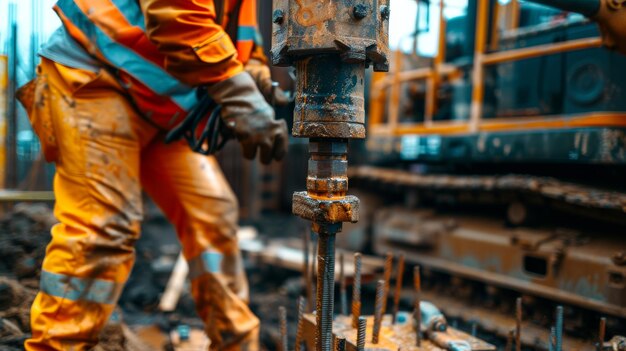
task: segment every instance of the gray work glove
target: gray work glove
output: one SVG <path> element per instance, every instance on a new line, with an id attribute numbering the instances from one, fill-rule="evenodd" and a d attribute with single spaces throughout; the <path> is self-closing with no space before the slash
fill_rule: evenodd
<path id="1" fill-rule="evenodd" d="M 242 145 L 244 157 L 248 159 L 255 159 L 258 147 L 260 150 L 260 158 L 262 163 L 267 164 L 273 159 L 278 160 L 282 159 L 286 153 L 288 144 L 287 127 L 284 120 L 275 120 L 274 110 L 265 100 L 263 96 L 256 87 L 255 82 L 248 73 L 243 72 L 209 87 L 208 93 L 221 107 L 221 116 L 226 125 L 232 130 L 235 136 Z"/>
<path id="2" fill-rule="evenodd" d="M 250 59 L 246 64 L 244 68 L 251 75 L 260 91 L 268 102 L 274 101 L 277 106 L 285 106 L 289 103 L 289 99 L 283 90 L 277 86 L 276 90 L 272 88 L 272 78 L 270 69 L 268 65 L 256 59 Z"/>

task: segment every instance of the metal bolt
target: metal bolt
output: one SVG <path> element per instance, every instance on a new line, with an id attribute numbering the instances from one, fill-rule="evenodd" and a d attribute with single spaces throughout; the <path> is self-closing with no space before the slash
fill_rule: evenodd
<path id="1" fill-rule="evenodd" d="M 280 332 L 280 337 L 281 342 L 280 347 L 282 351 L 288 351 L 287 330 L 287 313 L 285 308 L 286 307 L 280 306 L 278 312 L 279 312 Z"/>
<path id="2" fill-rule="evenodd" d="M 372 340 L 372 344 L 378 344 L 380 335 L 382 321 L 383 315 L 383 306 L 385 283 L 384 279 L 377 282 L 375 308 L 374 321 Z"/>
<path id="3" fill-rule="evenodd" d="M 400 297 L 402 287 L 404 271 L 405 261 L 405 257 L 403 253 L 399 257 L 397 269 L 396 280 L 396 287 L 394 295 L 393 323 L 395 324 L 397 320 L 397 315 L 399 311 L 399 307 Z"/>
<path id="4" fill-rule="evenodd" d="M 521 333 L 522 311 L 522 299 L 523 298 L 519 297 L 516 300 L 516 324 L 515 339 L 516 351 L 521 351 Z"/>
<path id="5" fill-rule="evenodd" d="M 358 319 L 357 344 L 357 351 L 364 351 L 365 347 L 366 337 L 366 329 L 367 321 L 365 317 L 359 317 Z"/>
<path id="6" fill-rule="evenodd" d="M 352 305 L 352 324 L 353 328 L 358 328 L 361 308 L 361 271 L 362 261 L 360 253 L 354 253 L 354 263 L 355 267 L 353 288 Z"/>
<path id="7" fill-rule="evenodd" d="M 353 15 L 355 19 L 360 20 L 361 20 L 367 16 L 368 9 L 367 5 L 363 4 L 358 4 L 353 7 Z"/>
<path id="8" fill-rule="evenodd" d="M 421 286 L 420 269 L 419 265 L 414 268 L 414 276 L 415 298 L 415 305 L 414 309 L 416 328 L 416 346 L 421 347 Z"/>
<path id="9" fill-rule="evenodd" d="M 555 325 L 556 329 L 556 341 L 555 346 L 556 344 L 555 350 L 558 351 L 562 351 L 562 347 L 563 327 L 563 306 L 557 306 L 556 311 L 556 321 Z"/>
<path id="10" fill-rule="evenodd" d="M 281 25 L 284 21 L 284 11 L 281 9 L 275 9 L 273 13 L 273 23 Z"/>
<path id="11" fill-rule="evenodd" d="M 295 351 L 302 351 L 303 329 L 303 324 L 304 314 L 306 302 L 304 297 L 300 296 L 298 299 L 298 309 L 297 324 L 297 328 L 295 344 Z"/>
<path id="12" fill-rule="evenodd" d="M 386 314 L 387 303 L 389 294 L 391 277 L 393 265 L 393 252 L 388 252 L 386 256 L 384 267 L 384 285 L 382 307 L 382 315 Z"/>
<path id="13" fill-rule="evenodd" d="M 340 254 L 340 300 L 341 314 L 345 316 L 346 315 L 348 314 L 347 309 L 348 311 L 347 303 L 346 280 L 344 271 L 345 269 L 344 255 L 342 251 Z"/>
<path id="14" fill-rule="evenodd" d="M 380 6 L 380 13 L 382 20 L 388 20 L 390 16 L 390 10 L 389 6 L 385 5 L 381 5 L 383 6 Z"/>

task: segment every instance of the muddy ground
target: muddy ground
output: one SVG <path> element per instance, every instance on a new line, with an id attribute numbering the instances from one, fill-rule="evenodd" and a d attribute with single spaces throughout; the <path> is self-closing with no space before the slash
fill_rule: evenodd
<path id="1" fill-rule="evenodd" d="M 183 295 L 175 312 L 166 314 L 157 311 L 157 306 L 171 272 L 180 248 L 172 227 L 153 206 L 148 205 L 141 239 L 137 244 L 137 260 L 133 271 L 118 304 L 118 309 L 102 334 L 102 339 L 96 350 L 103 351 L 137 351 L 149 349 L 133 331 L 148 326 L 157 326 L 165 336 L 180 325 L 187 325 L 193 328 L 202 328 L 202 323 L 196 314 L 194 304 L 188 292 Z M 56 221 L 49 206 L 44 204 L 18 204 L 0 219 L 0 349 L 10 351 L 23 349 L 23 341 L 30 336 L 29 316 L 30 308 L 38 289 L 40 269 L 50 237 L 50 228 Z M 277 308 L 282 305 L 287 306 L 290 323 L 289 334 L 292 341 L 295 336 L 296 300 L 302 290 L 303 285 L 298 273 L 258 265 L 253 261 L 247 259 L 246 264 L 251 290 L 251 307 L 262 321 L 261 337 L 265 350 L 275 350 L 278 337 Z M 245 223 L 256 225 L 261 232 L 279 233 L 301 232 L 297 225 L 287 215 L 259 223 Z"/>

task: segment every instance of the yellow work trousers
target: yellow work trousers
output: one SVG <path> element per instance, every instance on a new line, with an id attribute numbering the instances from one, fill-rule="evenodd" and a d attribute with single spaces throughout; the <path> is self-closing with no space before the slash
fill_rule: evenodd
<path id="1" fill-rule="evenodd" d="M 259 321 L 247 307 L 248 287 L 236 238 L 238 209 L 236 200 L 215 159 L 193 153 L 185 143 L 163 144 L 161 133 L 137 115 L 119 84 L 109 72 L 103 69 L 96 73 L 67 67 L 44 59 L 39 68 L 38 78 L 21 90 L 20 99 L 27 109 L 34 129 L 40 138 L 46 158 L 56 163 L 54 189 L 56 197 L 55 214 L 60 223 L 52 227 L 52 240 L 48 247 L 42 269 L 40 289 L 31 311 L 32 336 L 25 344 L 26 350 L 88 350 L 97 344 L 99 333 L 109 318 L 132 268 L 135 256 L 134 245 L 139 236 L 142 217 L 142 188 L 152 197 L 175 227 L 189 265 L 192 290 L 200 317 L 204 320 L 211 343 L 210 350 L 257 350 Z"/>

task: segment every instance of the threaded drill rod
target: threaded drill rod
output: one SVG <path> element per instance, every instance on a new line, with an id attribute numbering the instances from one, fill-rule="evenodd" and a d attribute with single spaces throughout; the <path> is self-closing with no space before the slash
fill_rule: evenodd
<path id="1" fill-rule="evenodd" d="M 361 308 L 361 273 L 362 259 L 360 253 L 354 253 L 354 263 L 355 267 L 353 288 L 352 305 L 352 324 L 353 328 L 358 328 Z"/>
<path id="2" fill-rule="evenodd" d="M 287 330 L 287 313 L 285 307 L 281 306 L 279 308 L 280 336 L 281 340 L 280 346 L 281 350 L 284 351 L 288 351 Z"/>
<path id="3" fill-rule="evenodd" d="M 386 256 L 384 267 L 384 288 L 383 292 L 382 311 L 383 316 L 386 312 L 387 308 L 388 295 L 389 296 L 391 276 L 393 267 L 393 252 L 388 252 Z"/>
<path id="4" fill-rule="evenodd" d="M 598 338 L 598 344 L 597 349 L 598 351 L 602 351 L 604 343 L 606 331 L 606 318 L 602 317 L 600 320 Z"/>
<path id="5" fill-rule="evenodd" d="M 298 309 L 297 324 L 297 328 L 295 344 L 295 351 L 302 351 L 303 329 L 303 322 L 304 314 L 306 306 L 306 302 L 304 297 L 300 296 L 298 299 Z"/>
<path id="6" fill-rule="evenodd" d="M 515 343 L 515 347 L 516 351 L 521 351 L 521 333 L 522 311 L 522 299 L 521 297 L 516 299 L 516 322 Z"/>
<path id="7" fill-rule="evenodd" d="M 556 343 L 555 341 L 556 348 L 555 346 L 556 351 L 562 351 L 562 347 L 563 327 L 563 306 L 557 306 L 556 311 L 556 321 L 555 325 L 556 331 Z"/>
<path id="8" fill-rule="evenodd" d="M 421 287 L 420 266 L 415 266 L 414 269 L 414 276 L 415 298 L 415 304 L 414 309 L 416 328 L 415 332 L 416 334 L 416 346 L 421 347 Z"/>
<path id="9" fill-rule="evenodd" d="M 304 234 L 303 238 L 304 244 L 304 260 L 303 275 L 305 283 L 306 294 L 307 298 L 307 311 L 310 312 L 313 310 L 313 291 L 310 270 L 310 231 L 307 229 Z"/>
<path id="10" fill-rule="evenodd" d="M 359 317 L 357 322 L 358 326 L 357 335 L 357 351 L 364 351 L 365 347 L 366 339 L 366 331 L 367 321 L 365 317 Z"/>
<path id="11" fill-rule="evenodd" d="M 343 251 L 340 255 L 340 278 L 339 276 L 340 282 L 340 300 L 341 314 L 345 316 L 348 314 L 347 299 L 347 291 L 345 273 L 345 264 L 344 255 Z"/>
<path id="12" fill-rule="evenodd" d="M 376 292 L 375 310 L 374 319 L 374 323 L 372 337 L 372 344 L 378 344 L 380 335 L 382 321 L 383 315 L 383 301 L 385 296 L 384 292 L 385 288 L 385 281 L 380 279 L 377 283 Z"/>
<path id="13" fill-rule="evenodd" d="M 318 264 L 316 309 L 317 313 L 316 317 L 317 324 L 316 347 L 317 351 L 331 351 L 333 347 L 332 333 L 333 321 L 334 299 L 334 279 L 335 257 L 335 233 L 322 231 L 319 233 L 318 246 L 318 255 L 317 260 Z"/>

